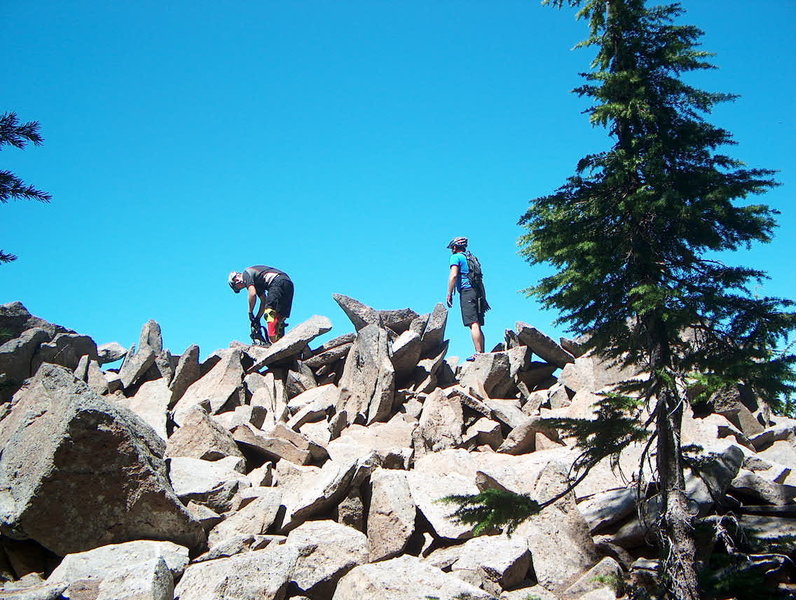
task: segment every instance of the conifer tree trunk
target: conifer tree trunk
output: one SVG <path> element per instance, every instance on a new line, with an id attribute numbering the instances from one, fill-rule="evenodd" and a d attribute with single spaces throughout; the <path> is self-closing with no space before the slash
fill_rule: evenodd
<path id="1" fill-rule="evenodd" d="M 666 563 L 664 571 L 665 585 L 676 600 L 699 600 L 695 563 L 696 552 L 693 531 L 693 519 L 688 510 L 688 500 L 686 496 L 680 444 L 680 435 L 683 412 L 682 402 L 671 389 L 664 387 L 658 400 L 656 426 L 658 438 L 657 453 L 657 463 L 661 500 L 661 521 L 658 533 L 662 550 L 661 557 Z"/>

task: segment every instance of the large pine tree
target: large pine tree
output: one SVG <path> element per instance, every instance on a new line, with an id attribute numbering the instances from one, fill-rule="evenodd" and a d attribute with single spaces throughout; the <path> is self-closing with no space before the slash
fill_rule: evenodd
<path id="1" fill-rule="evenodd" d="M 20 123 L 15 113 L 5 113 L 0 116 L 0 149 L 5 145 L 10 145 L 22 149 L 29 143 L 40 145 L 43 140 L 39 132 L 39 123 L 34 121 L 24 123 Z M 24 199 L 48 202 L 52 198 L 49 194 L 38 189 L 31 185 L 24 182 L 13 173 L 7 170 L 0 170 L 0 203 L 6 203 L 11 199 Z M 0 250 L 0 263 L 16 260 L 17 256 Z"/>
<path id="2" fill-rule="evenodd" d="M 777 346 L 795 325 L 788 300 L 754 297 L 748 287 L 766 276 L 761 271 L 724 264 L 725 252 L 770 240 L 777 213 L 764 205 L 742 202 L 775 186 L 771 170 L 748 168 L 723 153 L 732 142 L 731 133 L 704 120 L 715 104 L 735 99 L 733 95 L 701 91 L 682 80 L 685 73 L 713 68 L 697 44 L 702 32 L 695 27 L 674 23 L 683 12 L 678 4 L 648 7 L 643 0 L 544 0 L 543 4 L 580 6 L 578 16 L 589 23 L 590 37 L 580 45 L 596 48 L 596 56 L 582 86 L 574 91 L 594 102 L 588 111 L 592 124 L 606 127 L 613 141 L 610 150 L 582 158 L 574 175 L 553 194 L 533 200 L 520 222 L 528 230 L 519 243 L 529 263 L 548 263 L 557 270 L 529 290 L 547 307 L 558 310 L 571 331 L 590 333 L 592 347 L 598 352 L 639 366 L 649 375 L 636 389 L 648 404 L 655 450 L 661 514 L 657 526 L 664 565 L 664 585 L 674 598 L 696 600 L 699 596 L 694 560 L 693 519 L 687 509 L 680 432 L 685 398 L 682 383 L 696 372 L 714 383 L 742 381 L 770 401 L 791 389 L 793 357 L 776 353 Z M 699 343 L 685 341 L 685 330 L 693 331 Z"/>

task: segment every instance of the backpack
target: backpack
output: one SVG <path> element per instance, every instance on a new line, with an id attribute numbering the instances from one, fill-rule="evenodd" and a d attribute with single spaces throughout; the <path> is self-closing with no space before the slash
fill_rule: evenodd
<path id="1" fill-rule="evenodd" d="M 477 291 L 481 308 L 481 312 L 485 312 L 491 308 L 486 300 L 485 289 L 483 283 L 483 273 L 480 262 L 475 255 L 468 251 L 465 251 L 464 254 L 467 261 L 469 271 L 467 275 L 473 288 Z"/>

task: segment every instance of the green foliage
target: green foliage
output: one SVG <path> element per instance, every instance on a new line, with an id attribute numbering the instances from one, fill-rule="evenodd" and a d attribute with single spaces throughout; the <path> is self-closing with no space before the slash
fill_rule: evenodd
<path id="1" fill-rule="evenodd" d="M 595 576 L 592 580 L 593 582 L 603 586 L 611 588 L 617 595 L 621 595 L 624 588 L 624 582 L 622 578 L 615 574 L 607 574 L 605 575 L 601 575 Z"/>
<path id="2" fill-rule="evenodd" d="M 43 139 L 39 133 L 39 124 L 35 122 L 20 123 L 15 113 L 5 113 L 0 116 L 0 151 L 5 144 L 22 149 L 29 143 L 40 145 Z M 9 199 L 26 199 L 47 202 L 51 199 L 50 195 L 24 182 L 10 171 L 0 169 L 0 202 L 7 203 Z M 17 256 L 0 250 L 0 263 L 15 261 Z"/>
<path id="3" fill-rule="evenodd" d="M 540 504 L 527 495 L 496 489 L 487 489 L 476 495 L 453 495 L 442 498 L 440 502 L 456 505 L 456 509 L 450 516 L 455 522 L 474 527 L 473 532 L 478 535 L 494 528 L 505 528 L 509 534 L 514 531 L 519 524 L 530 516 L 539 512 Z"/>
<path id="4" fill-rule="evenodd" d="M 649 436 L 649 432 L 638 424 L 637 412 L 640 407 L 640 401 L 636 398 L 611 392 L 595 404 L 595 418 L 589 419 L 555 418 L 541 420 L 547 426 L 562 431 L 564 435 L 574 437 L 578 446 L 582 451 L 573 464 L 573 470 L 577 473 L 585 473 L 602 459 L 612 457 L 618 458 L 620 452 L 631 443 L 643 441 Z"/>

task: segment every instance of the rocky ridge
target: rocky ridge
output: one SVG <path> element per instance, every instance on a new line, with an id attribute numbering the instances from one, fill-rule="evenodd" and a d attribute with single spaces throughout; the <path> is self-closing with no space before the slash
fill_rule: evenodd
<path id="1" fill-rule="evenodd" d="M 333 327 L 326 317 L 314 316 L 268 348 L 235 343 L 200 362 L 196 345 L 176 357 L 164 348 L 159 324 L 146 322 L 137 345 L 127 350 L 115 343 L 97 347 L 92 339 L 30 315 L 19 302 L 0 306 L 0 503 L 0 597 L 11 599 L 266 600 L 456 599 L 612 599 L 623 596 L 623 582 L 643 582 L 657 567 L 644 522 L 655 510 L 649 503 L 636 504 L 638 484 L 650 484 L 639 470 L 640 446 L 626 449 L 617 468 L 601 463 L 577 488 L 509 535 L 499 531 L 475 537 L 470 527 L 452 521 L 441 497 L 497 487 L 546 499 L 563 490 L 576 451 L 569 440 L 539 420 L 550 416 L 590 418 L 601 393 L 633 375 L 583 351 L 574 340 L 555 341 L 528 324 L 518 323 L 498 348 L 461 365 L 446 357 L 444 304 L 421 316 L 410 309 L 376 310 L 346 296 L 334 295 L 356 330 L 312 348 L 313 340 Z M 728 514 L 762 538 L 796 534 L 796 420 L 776 416 L 739 386 L 685 417 L 683 442 L 702 446 L 701 470 L 688 473 L 688 491 L 698 515 L 718 519 Z M 791 555 L 759 554 L 754 565 L 775 584 L 789 581 Z M 102 368 L 124 358 L 120 369 Z"/>

